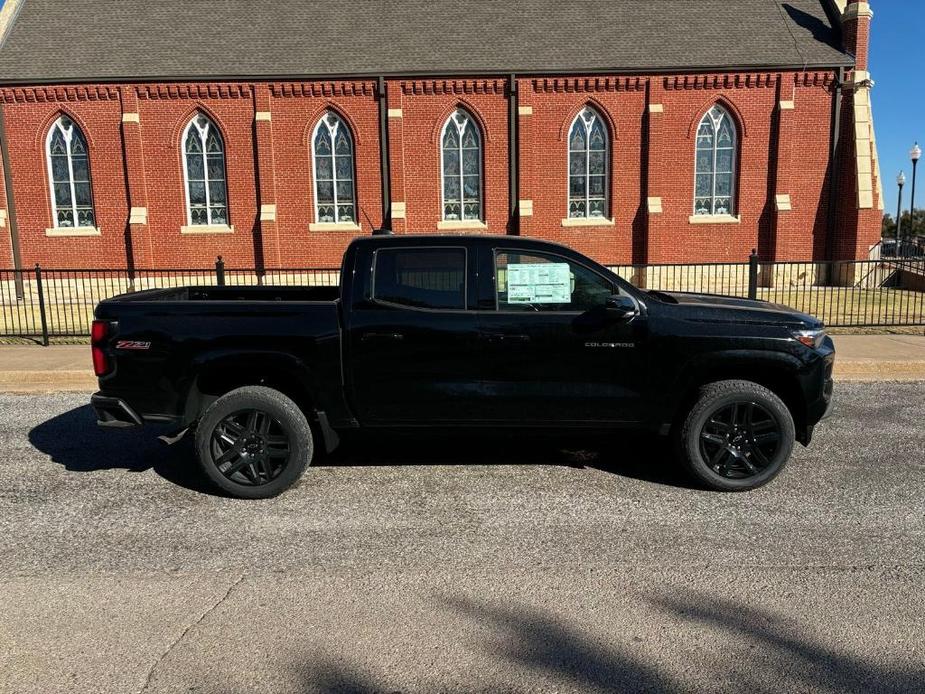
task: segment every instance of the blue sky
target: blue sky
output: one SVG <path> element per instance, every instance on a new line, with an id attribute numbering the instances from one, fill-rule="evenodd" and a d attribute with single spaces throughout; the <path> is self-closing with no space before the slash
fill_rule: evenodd
<path id="1" fill-rule="evenodd" d="M 885 199 L 885 211 L 895 216 L 897 200 L 896 175 L 903 169 L 907 177 L 902 208 L 909 209 L 911 182 L 911 164 L 908 153 L 916 139 L 925 150 L 925 90 L 922 86 L 922 76 L 925 70 L 925 0 L 875 0 L 870 3 L 874 13 L 872 30 L 870 68 L 875 85 L 872 94 L 875 126 Z M 925 158 L 919 164 L 916 198 L 916 207 L 922 207 L 925 202 Z"/>

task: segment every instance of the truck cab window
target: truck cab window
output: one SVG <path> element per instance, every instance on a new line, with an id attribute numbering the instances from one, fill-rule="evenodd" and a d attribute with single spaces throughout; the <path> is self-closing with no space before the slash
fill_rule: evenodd
<path id="1" fill-rule="evenodd" d="M 495 282 L 497 311 L 583 312 L 604 306 L 606 298 L 615 293 L 615 287 L 610 281 L 585 267 L 561 257 L 536 253 L 527 253 L 500 251 L 495 254 Z"/>
<path id="2" fill-rule="evenodd" d="M 417 308 L 451 310 L 466 310 L 466 251 L 460 248 L 394 248 L 377 250 L 375 258 L 373 281 L 373 300 Z"/>

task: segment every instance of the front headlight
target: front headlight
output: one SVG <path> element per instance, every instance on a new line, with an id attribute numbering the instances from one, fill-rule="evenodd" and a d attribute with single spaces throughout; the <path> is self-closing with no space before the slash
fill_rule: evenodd
<path id="1" fill-rule="evenodd" d="M 826 336 L 826 333 L 824 329 L 815 329 L 813 330 L 802 330 L 792 331 L 792 336 L 798 341 L 809 348 L 817 349 L 822 346 Z"/>

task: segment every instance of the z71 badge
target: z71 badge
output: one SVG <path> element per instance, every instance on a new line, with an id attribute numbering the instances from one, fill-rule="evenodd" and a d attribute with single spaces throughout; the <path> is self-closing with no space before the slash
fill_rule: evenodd
<path id="1" fill-rule="evenodd" d="M 119 350 L 147 350 L 151 347 L 151 342 L 141 341 L 120 340 L 115 343 L 115 348 Z"/>

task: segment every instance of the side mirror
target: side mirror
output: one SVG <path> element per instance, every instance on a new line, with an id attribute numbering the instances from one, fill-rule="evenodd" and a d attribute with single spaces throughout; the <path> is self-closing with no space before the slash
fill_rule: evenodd
<path id="1" fill-rule="evenodd" d="M 617 294 L 609 297 L 605 300 L 605 307 L 609 315 L 625 320 L 635 317 L 638 312 L 636 304 L 631 297 Z"/>

